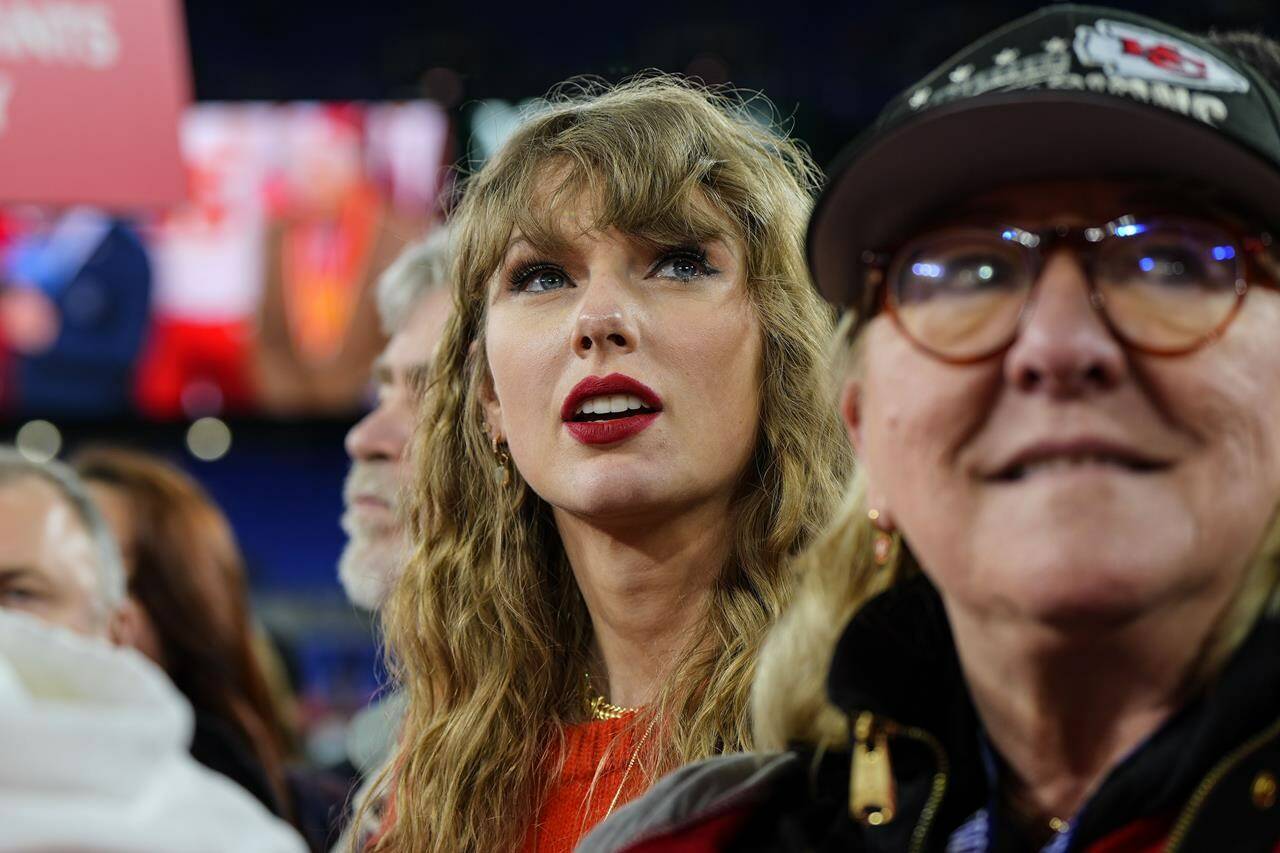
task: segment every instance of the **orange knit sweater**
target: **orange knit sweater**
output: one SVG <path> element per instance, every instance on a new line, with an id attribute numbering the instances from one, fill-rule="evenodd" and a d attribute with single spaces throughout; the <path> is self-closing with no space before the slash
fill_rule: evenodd
<path id="1" fill-rule="evenodd" d="M 551 788 L 536 820 L 527 835 L 521 853 L 570 853 L 583 836 L 606 817 L 612 802 L 614 811 L 645 790 L 644 762 L 639 761 L 627 772 L 639 740 L 643 739 L 645 726 L 635 724 L 634 713 L 615 720 L 585 722 L 568 727 L 565 732 L 565 759 L 562 772 Z"/>

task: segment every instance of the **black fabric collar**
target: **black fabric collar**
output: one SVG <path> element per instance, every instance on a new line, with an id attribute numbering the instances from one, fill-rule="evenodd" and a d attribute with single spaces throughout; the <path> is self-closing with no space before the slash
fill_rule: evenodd
<path id="1" fill-rule="evenodd" d="M 865 604 L 846 627 L 835 648 L 828 679 L 828 698 L 848 715 L 867 710 L 905 725 L 918 726 L 938 737 L 952 761 L 952 790 L 964 789 L 964 809 L 986 806 L 988 785 L 980 756 L 981 727 L 965 684 L 942 600 L 926 577 L 919 575 L 899 584 Z M 1206 689 L 1112 771 L 1078 816 L 1075 838 L 1082 846 L 1137 818 L 1177 810 L 1218 760 L 1280 716 L 1280 617 L 1269 614 L 1262 617 L 1216 679 Z"/>
<path id="2" fill-rule="evenodd" d="M 1173 812 L 1180 809 L 1200 782 L 1227 754 L 1276 720 L 1280 713 L 1280 620 L 1273 614 L 1264 614 L 1220 673 L 1206 689 L 1114 769 L 1078 816 L 1076 835 L 1084 843 L 1102 836 L 1135 817 Z"/>
<path id="3" fill-rule="evenodd" d="M 933 847 L 973 812 L 988 804 L 989 782 L 982 759 L 981 727 L 967 689 L 942 601 L 926 577 L 918 575 L 896 585 L 865 604 L 853 617 L 836 645 L 828 678 L 828 695 L 833 704 L 851 717 L 866 710 L 904 726 L 919 727 L 939 739 L 949 763 L 947 788 L 931 831 Z M 899 771 L 898 786 L 917 787 L 929 784 L 926 779 L 905 779 Z M 943 768 L 933 767 L 924 771 L 929 776 Z"/>
<path id="4" fill-rule="evenodd" d="M 955 701 L 969 704 L 968 693 L 956 654 L 950 627 L 940 596 L 925 576 L 916 575 L 868 601 L 852 618 L 837 643 L 828 677 L 828 694 L 833 704 L 847 713 L 870 711 L 905 725 L 914 725 L 936 733 L 946 730 L 945 723 Z"/>

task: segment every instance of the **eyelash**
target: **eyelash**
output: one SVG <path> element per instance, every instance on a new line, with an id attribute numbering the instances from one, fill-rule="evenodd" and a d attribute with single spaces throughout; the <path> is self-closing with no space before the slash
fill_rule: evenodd
<path id="1" fill-rule="evenodd" d="M 509 276 L 509 287 L 515 291 L 523 291 L 529 279 L 536 273 L 547 271 L 554 272 L 564 275 L 563 271 L 555 264 L 544 261 L 537 261 L 531 263 L 523 264 L 513 269 Z"/>
<path id="2" fill-rule="evenodd" d="M 720 272 L 709 264 L 706 250 L 698 246 L 685 246 L 672 249 L 665 252 L 652 269 L 656 269 L 672 260 L 683 260 L 693 262 L 703 269 L 699 276 L 707 276 Z"/>
<path id="3" fill-rule="evenodd" d="M 719 270 L 710 265 L 706 250 L 698 246 L 682 246 L 664 250 L 650 269 L 650 274 L 668 262 L 675 260 L 692 261 L 702 268 L 697 278 L 718 274 Z M 554 263 L 540 260 L 520 265 L 514 268 L 507 278 L 511 290 L 523 293 L 528 280 L 537 273 L 546 271 L 558 273 L 568 279 L 562 268 Z"/>

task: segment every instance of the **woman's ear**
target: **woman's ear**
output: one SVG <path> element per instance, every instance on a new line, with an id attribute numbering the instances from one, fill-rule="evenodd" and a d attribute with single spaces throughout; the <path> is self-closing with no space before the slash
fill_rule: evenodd
<path id="1" fill-rule="evenodd" d="M 839 410 L 841 418 L 845 426 L 848 438 L 856 456 L 861 458 L 863 449 L 861 426 L 861 389 L 860 382 L 854 378 L 849 378 L 844 384 L 841 390 L 839 401 Z"/>
<path id="2" fill-rule="evenodd" d="M 839 403 L 839 411 L 855 456 L 862 460 L 866 458 L 864 454 L 864 437 L 862 431 L 861 386 L 858 380 L 851 378 L 842 386 Z M 875 527 L 881 531 L 890 532 L 897 528 L 886 499 L 877 490 L 864 461 L 862 465 L 867 478 L 868 498 L 868 507 L 871 519 Z"/>
<path id="3" fill-rule="evenodd" d="M 479 398 L 484 415 L 486 431 L 496 443 L 504 442 L 506 433 L 502 416 L 502 407 L 495 390 L 492 375 L 486 362 L 477 367 L 482 371 L 482 377 L 479 389 Z M 474 358 L 479 343 L 473 340 L 469 347 L 469 355 Z"/>

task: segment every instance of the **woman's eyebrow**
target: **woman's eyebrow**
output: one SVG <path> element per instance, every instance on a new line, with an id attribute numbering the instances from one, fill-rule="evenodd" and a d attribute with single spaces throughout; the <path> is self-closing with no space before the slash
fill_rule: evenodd
<path id="1" fill-rule="evenodd" d="M 702 233 L 686 232 L 682 233 L 649 231 L 638 233 L 634 236 L 634 241 L 647 249 L 660 250 L 680 246 L 704 246 L 717 243 L 727 247 L 731 245 L 730 236 L 724 229 Z"/>
<path id="2" fill-rule="evenodd" d="M 505 262 L 516 248 L 524 247 L 537 253 L 554 255 L 566 253 L 572 249 L 572 242 L 561 234 L 549 234 L 543 239 L 534 240 L 524 234 L 517 234 L 507 243 L 502 256 Z"/>

